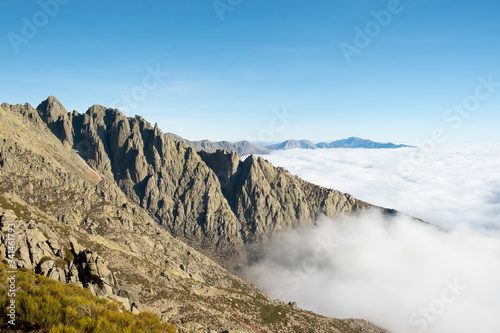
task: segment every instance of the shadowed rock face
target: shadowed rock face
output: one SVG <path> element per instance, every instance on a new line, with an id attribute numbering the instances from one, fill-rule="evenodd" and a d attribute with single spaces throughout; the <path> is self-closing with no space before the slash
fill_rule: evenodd
<path id="1" fill-rule="evenodd" d="M 68 132 L 73 132 L 72 140 L 74 147 L 82 157 L 92 168 L 115 180 L 122 191 L 135 203 L 144 208 L 162 225 L 174 234 L 201 249 L 229 267 L 235 267 L 245 263 L 245 252 L 240 233 L 241 226 L 221 193 L 218 179 L 193 149 L 164 136 L 157 126 L 153 127 L 141 117 L 128 118 L 118 111 L 95 105 L 84 114 L 74 113 L 68 116 L 72 128 L 68 131 L 62 124 L 67 124 L 65 116 L 58 116 L 51 129 L 62 142 Z M 44 109 L 45 101 L 37 110 Z M 46 114 L 58 114 L 49 110 Z"/>
<path id="2" fill-rule="evenodd" d="M 319 214 L 334 217 L 343 214 L 349 214 L 356 210 L 371 207 L 348 194 L 314 185 L 292 175 L 283 168 L 275 167 L 264 159 L 250 156 L 241 162 L 236 153 L 217 151 L 216 153 L 210 154 L 203 152 L 198 153 L 219 178 L 222 191 L 243 228 L 242 234 L 246 242 L 266 241 L 273 232 L 295 227 L 300 223 L 314 224 Z"/>
<path id="3" fill-rule="evenodd" d="M 265 160 L 251 156 L 242 161 L 236 153 L 230 153 L 220 150 L 214 153 L 198 152 L 183 143 L 164 135 L 157 126 L 152 126 L 141 117 L 128 118 L 117 110 L 94 105 L 85 114 L 68 113 L 55 97 L 50 97 L 37 107 L 39 117 L 64 144 L 72 145 L 90 166 L 102 174 L 115 180 L 119 187 L 133 202 L 146 209 L 157 222 L 167 228 L 170 232 L 229 268 L 236 268 L 246 263 L 247 257 L 245 244 L 267 241 L 273 232 L 295 227 L 300 223 L 313 224 L 320 213 L 332 218 L 371 206 L 341 192 L 320 187 L 304 181 L 281 168 L 276 168 Z"/>
<path id="4" fill-rule="evenodd" d="M 46 123 L 50 130 L 54 133 L 58 133 L 58 136 L 63 143 L 72 146 L 73 144 L 73 137 L 74 135 L 72 125 L 70 119 L 70 115 L 58 100 L 55 97 L 51 96 L 46 100 L 44 101 L 36 108 L 39 114 L 41 119 Z"/>

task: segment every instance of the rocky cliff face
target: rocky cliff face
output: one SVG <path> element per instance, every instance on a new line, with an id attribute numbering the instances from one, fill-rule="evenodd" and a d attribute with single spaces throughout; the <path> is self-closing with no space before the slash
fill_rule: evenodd
<path id="1" fill-rule="evenodd" d="M 385 332 L 365 321 L 329 319 L 270 299 L 242 280 L 231 274 L 206 256 L 179 240 L 184 239 L 215 259 L 222 262 L 232 255 L 246 256 L 244 244 L 250 235 L 266 234 L 268 225 L 247 232 L 245 228 L 267 223 L 272 226 L 272 221 L 236 213 L 244 200 L 255 200 L 254 207 L 266 207 L 266 201 L 282 192 L 273 189 L 277 184 L 267 162 L 253 159 L 241 163 L 236 155 L 218 153 L 212 156 L 213 162 L 206 162 L 193 150 L 180 143 L 163 137 L 160 131 L 140 118 L 126 118 L 117 111 L 94 106 L 85 114 L 67 113 L 56 99 L 50 98 L 36 109 L 28 105 L 0 105 L 0 226 L 15 223 L 16 237 L 15 253 L 18 266 L 37 271 L 62 283 L 76 283 L 88 288 L 97 295 L 118 299 L 134 311 L 150 310 L 180 328 L 180 332 L 199 332 L 231 330 L 248 332 Z M 318 199 L 309 202 L 308 196 L 329 202 L 329 190 L 321 189 L 295 179 L 303 188 L 305 201 L 312 211 L 319 207 L 331 207 Z M 1 234 L 0 261 L 8 257 L 4 233 Z M 229 200 L 229 193 L 236 193 L 235 200 Z M 273 205 L 286 201 L 277 198 Z M 319 191 L 311 193 L 307 185 Z M 245 216 L 242 224 L 237 216 Z M 246 257 L 236 261 L 241 264 Z"/>
<path id="2" fill-rule="evenodd" d="M 242 236 L 247 243 L 265 241 L 276 231 L 280 231 L 295 227 L 300 223 L 313 224 L 320 214 L 332 217 L 345 214 L 349 214 L 357 210 L 371 207 L 370 205 L 356 199 L 348 194 L 314 185 L 290 174 L 285 169 L 274 166 L 262 158 L 251 156 L 242 161 L 236 153 L 230 153 L 220 150 L 212 154 L 202 152 L 198 153 L 206 163 L 218 176 L 223 194 L 243 227 Z"/>
<path id="3" fill-rule="evenodd" d="M 192 148 L 164 136 L 157 126 L 153 127 L 140 117 L 127 118 L 117 110 L 109 109 L 95 105 L 84 114 L 67 113 L 55 98 L 50 97 L 37 108 L 41 119 L 46 122 L 51 131 L 65 144 L 72 145 L 89 165 L 99 173 L 113 179 L 126 196 L 149 212 L 159 224 L 163 225 L 173 234 L 202 250 L 220 262 L 226 263 L 226 267 L 234 267 L 245 263 L 245 251 L 240 235 L 241 226 L 222 195 L 217 178 Z"/>
<path id="4" fill-rule="evenodd" d="M 210 154 L 203 152 L 198 153 L 183 143 L 165 136 L 156 125 L 152 126 L 141 117 L 127 118 L 117 110 L 95 105 L 84 114 L 68 113 L 55 97 L 50 97 L 39 105 L 36 112 L 31 112 L 31 117 L 37 121 L 38 116 L 65 145 L 72 146 L 91 167 L 99 173 L 113 179 L 126 196 L 141 207 L 145 208 L 156 221 L 174 234 L 229 268 L 236 268 L 245 264 L 247 258 L 245 243 L 265 240 L 275 231 L 296 226 L 299 222 L 313 223 L 320 213 L 332 217 L 370 206 L 347 194 L 313 185 L 293 176 L 282 168 L 276 168 L 261 158 L 249 157 L 242 163 L 237 154 L 220 151 Z"/>

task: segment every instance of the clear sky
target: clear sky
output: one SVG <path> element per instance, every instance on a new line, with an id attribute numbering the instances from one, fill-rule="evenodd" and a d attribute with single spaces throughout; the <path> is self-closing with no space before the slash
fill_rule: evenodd
<path id="1" fill-rule="evenodd" d="M 158 122 L 163 132 L 173 132 L 189 139 L 236 140 L 260 140 L 309 139 L 313 141 L 330 141 L 350 136 L 412 144 L 431 138 L 434 129 L 441 129 L 448 142 L 500 142 L 500 106 L 500 78 L 500 1 L 406 0 L 402 1 L 330 0 L 307 1 L 273 0 L 243 0 L 83 1 L 69 0 L 13 1 L 1 0 L 2 18 L 0 22 L 0 101 L 14 104 L 28 102 L 35 107 L 50 94 L 56 96 L 68 110 L 84 111 L 93 104 L 117 107 L 130 116 L 140 114 L 152 123 Z M 480 83 L 479 77 L 493 82 L 489 84 Z"/>

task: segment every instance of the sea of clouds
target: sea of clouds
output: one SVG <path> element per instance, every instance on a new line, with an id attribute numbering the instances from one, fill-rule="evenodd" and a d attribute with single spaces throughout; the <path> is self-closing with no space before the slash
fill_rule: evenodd
<path id="1" fill-rule="evenodd" d="M 331 317 L 367 319 L 393 332 L 464 333 L 476 332 L 489 333 L 500 333 L 500 145 L 479 145 L 441 146 L 428 155 L 415 148 L 372 150 L 358 149 L 291 150 L 275 152 L 263 157 L 313 183 L 347 192 L 366 202 L 398 210 L 402 213 L 429 221 L 431 225 L 420 223 L 402 214 L 395 217 L 387 217 L 373 210 L 339 220 L 320 219 L 314 228 L 305 227 L 276 236 L 267 248 L 265 257 L 246 271 L 247 277 L 273 297 L 288 301 L 297 301 L 300 307 Z"/>

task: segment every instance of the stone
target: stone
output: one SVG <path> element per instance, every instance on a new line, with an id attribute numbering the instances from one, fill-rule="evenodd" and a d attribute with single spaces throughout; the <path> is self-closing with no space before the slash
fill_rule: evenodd
<path id="1" fill-rule="evenodd" d="M 130 287 L 126 286 L 120 286 L 120 287 L 117 292 L 117 295 L 125 298 L 129 299 L 130 303 L 133 304 L 139 304 L 139 298 L 138 291 Z"/>
<path id="2" fill-rule="evenodd" d="M 55 261 L 53 260 L 49 260 L 42 262 L 40 265 L 40 274 L 46 276 L 48 276 L 50 271 L 55 264 Z"/>
<path id="3" fill-rule="evenodd" d="M 74 253 L 79 253 L 83 251 L 83 247 L 79 245 L 79 244 L 76 239 L 73 235 L 71 235 L 68 237 L 68 241 L 70 242 L 71 249 L 73 252 Z"/>
<path id="4" fill-rule="evenodd" d="M 3 214 L 0 219 L 2 228 L 7 226 L 7 224 L 14 223 L 17 218 L 17 217 L 13 210 L 7 209 Z"/>
<path id="5" fill-rule="evenodd" d="M 30 253 L 28 246 L 26 244 L 22 243 L 19 248 L 19 252 L 18 263 L 19 267 L 24 267 L 28 269 L 34 269 L 33 264 L 31 260 Z"/>
<path id="6" fill-rule="evenodd" d="M 131 308 L 130 303 L 128 298 L 115 295 L 111 295 L 113 294 L 107 296 L 107 297 L 113 300 L 124 306 L 123 307 L 128 311 L 130 311 Z"/>
<path id="7" fill-rule="evenodd" d="M 132 302 L 131 305 L 131 312 L 135 314 L 139 314 L 141 312 L 140 309 L 140 305 L 138 303 L 134 302 Z"/>
<path id="8" fill-rule="evenodd" d="M 56 267 L 52 267 L 46 276 L 61 283 L 66 283 L 66 275 L 63 269 L 61 268 Z"/>
<path id="9" fill-rule="evenodd" d="M 54 253 L 57 251 L 61 250 L 61 247 L 59 243 L 55 237 L 51 237 L 50 239 L 49 237 L 48 243 L 50 247 Z"/>

